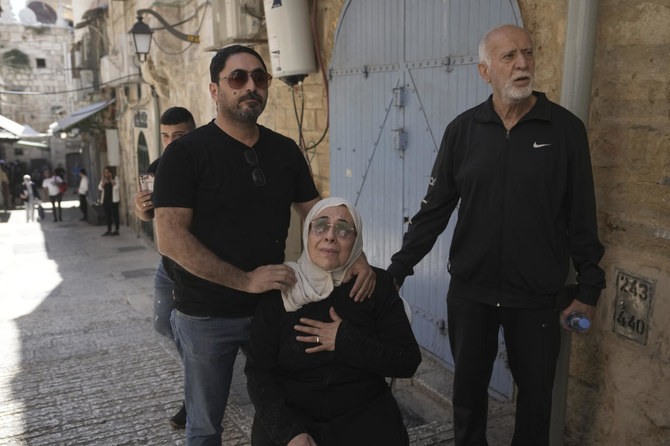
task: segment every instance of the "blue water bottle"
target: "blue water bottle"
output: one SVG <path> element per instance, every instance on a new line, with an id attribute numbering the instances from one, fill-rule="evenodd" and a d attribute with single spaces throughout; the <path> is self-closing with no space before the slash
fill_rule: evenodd
<path id="1" fill-rule="evenodd" d="M 576 332 L 584 332 L 590 328 L 591 323 L 587 315 L 583 313 L 579 312 L 571 312 L 566 318 L 564 322 L 565 326 Z"/>

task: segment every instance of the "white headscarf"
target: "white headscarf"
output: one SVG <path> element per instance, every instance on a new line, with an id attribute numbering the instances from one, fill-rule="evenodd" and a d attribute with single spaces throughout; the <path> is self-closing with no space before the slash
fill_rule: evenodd
<path id="1" fill-rule="evenodd" d="M 356 261 L 363 251 L 362 220 L 356 208 L 346 198 L 330 197 L 317 202 L 307 215 L 303 228 L 303 251 L 297 262 L 286 262 L 285 264 L 293 269 L 296 273 L 297 281 L 293 288 L 287 291 L 282 291 L 282 296 L 285 309 L 289 312 L 296 311 L 307 303 L 320 301 L 328 297 L 336 286 L 341 284 L 348 268 Z M 344 205 L 352 215 L 356 231 L 356 237 L 348 259 L 345 264 L 333 270 L 327 271 L 314 264 L 309 255 L 307 247 L 310 230 L 310 223 L 323 209 Z"/>

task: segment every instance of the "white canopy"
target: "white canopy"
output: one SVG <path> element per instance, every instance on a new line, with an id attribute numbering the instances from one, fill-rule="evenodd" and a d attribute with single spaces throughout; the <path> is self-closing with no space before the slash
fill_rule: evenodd
<path id="1" fill-rule="evenodd" d="M 108 106 L 115 102 L 115 98 L 109 99 L 111 100 L 95 103 L 79 109 L 49 126 L 49 131 L 52 135 L 68 128 L 94 114 L 104 109 Z"/>

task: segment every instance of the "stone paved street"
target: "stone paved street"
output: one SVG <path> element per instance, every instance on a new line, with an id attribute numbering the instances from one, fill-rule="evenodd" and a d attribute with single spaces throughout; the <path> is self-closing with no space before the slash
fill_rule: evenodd
<path id="1" fill-rule="evenodd" d="M 48 208 L 46 218 L 42 223 L 26 224 L 23 211 L 14 211 L 8 223 L 0 225 L 0 301 L 3 309 L 0 321 L 2 343 L 0 349 L 0 445 L 77 445 L 184 444 L 182 432 L 172 430 L 166 423 L 166 415 L 177 408 L 182 398 L 180 391 L 181 370 L 177 359 L 155 335 L 150 320 L 152 273 L 159 256 L 148 248 L 126 227 L 122 227 L 120 237 L 99 237 L 105 229 L 77 221 L 80 215 L 77 209 L 64 210 L 64 222 L 52 223 Z M 133 306 L 132 302 L 146 300 L 146 312 Z"/>
<path id="2" fill-rule="evenodd" d="M 122 225 L 120 237 L 100 237 L 106 228 L 78 221 L 80 214 L 74 202 L 64 202 L 64 222 L 52 222 L 49 208 L 44 222 L 26 224 L 24 210 L 4 214 L 6 222 L 0 223 L 0 375 L 0 446 L 109 445 L 185 445 L 183 431 L 172 429 L 166 422 L 182 402 L 181 367 L 173 346 L 155 333 L 151 324 L 152 280 L 159 255 L 129 228 Z M 413 445 L 452 445 L 449 405 L 427 399 L 406 379 L 398 384 L 397 394 L 406 417 Z M 240 356 L 224 424 L 224 445 L 248 445 L 253 408 L 248 399 L 242 369 L 244 358 Z"/>

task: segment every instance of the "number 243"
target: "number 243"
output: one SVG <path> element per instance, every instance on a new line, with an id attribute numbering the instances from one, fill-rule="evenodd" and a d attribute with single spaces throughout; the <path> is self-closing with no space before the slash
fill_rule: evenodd
<path id="1" fill-rule="evenodd" d="M 624 276 L 619 276 L 619 289 L 623 292 L 642 300 L 647 300 L 648 296 L 648 287 L 646 284 L 634 279 Z"/>

